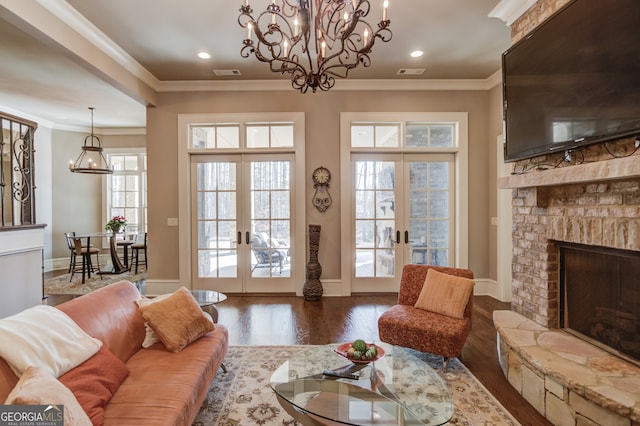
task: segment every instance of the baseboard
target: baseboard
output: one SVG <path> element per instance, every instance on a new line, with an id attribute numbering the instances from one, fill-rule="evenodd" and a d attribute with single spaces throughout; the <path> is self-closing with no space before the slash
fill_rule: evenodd
<path id="1" fill-rule="evenodd" d="M 505 293 L 501 287 L 496 280 L 485 278 L 476 278 L 475 280 L 474 295 L 479 296 L 490 296 L 494 298 L 503 302 L 510 302 L 510 298 L 504 296 Z M 511 292 L 505 292 L 508 294 Z"/>

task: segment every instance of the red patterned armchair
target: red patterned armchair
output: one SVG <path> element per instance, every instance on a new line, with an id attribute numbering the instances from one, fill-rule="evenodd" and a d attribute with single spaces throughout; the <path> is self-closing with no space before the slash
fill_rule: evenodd
<path id="1" fill-rule="evenodd" d="M 382 314 L 378 321 L 379 336 L 381 341 L 391 344 L 410 348 L 423 352 L 444 356 L 444 370 L 446 371 L 450 358 L 459 356 L 471 329 L 473 302 L 473 272 L 467 269 L 454 268 L 425 265 L 408 264 L 404 266 L 399 289 L 398 303 Z M 461 318 L 454 317 L 416 307 L 416 303 L 420 297 L 429 269 L 448 275 L 439 274 L 449 281 L 447 284 L 459 288 L 457 281 L 464 281 L 471 285 L 469 295 L 465 294 L 459 300 L 459 310 Z M 448 304 L 446 298 L 449 293 L 444 290 L 440 296 L 445 298 L 435 303 L 439 306 Z M 463 277 L 463 280 L 453 277 Z"/>

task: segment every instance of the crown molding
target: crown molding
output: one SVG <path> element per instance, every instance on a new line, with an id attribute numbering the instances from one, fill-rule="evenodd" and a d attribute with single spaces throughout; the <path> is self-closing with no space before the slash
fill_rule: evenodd
<path id="1" fill-rule="evenodd" d="M 142 127 L 134 127 L 128 128 L 94 128 L 93 131 L 95 135 L 102 136 L 123 136 L 146 135 L 146 128 Z M 52 128 L 56 130 L 90 134 L 91 130 L 91 127 L 68 125 L 63 124 L 61 125 L 57 124 Z"/>
<path id="2" fill-rule="evenodd" d="M 501 83 L 501 69 L 485 79 L 422 79 L 400 80 L 364 79 L 355 79 L 337 80 L 331 91 L 460 91 L 489 90 Z M 181 92 L 234 91 L 292 91 L 290 80 L 284 79 L 278 80 L 247 80 L 233 81 L 229 80 L 209 81 L 202 80 L 198 81 L 166 81 L 160 82 L 157 88 L 158 92 Z"/>
<path id="3" fill-rule="evenodd" d="M 506 23 L 509 27 L 532 6 L 538 1 L 536 0 L 502 0 L 489 12 L 488 16 L 500 19 Z"/>

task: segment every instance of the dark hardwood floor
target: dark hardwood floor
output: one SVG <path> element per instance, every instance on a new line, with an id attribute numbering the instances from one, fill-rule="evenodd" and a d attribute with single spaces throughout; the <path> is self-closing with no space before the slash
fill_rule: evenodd
<path id="1" fill-rule="evenodd" d="M 219 322 L 229 327 L 230 345 L 291 345 L 322 344 L 349 341 L 361 338 L 369 341 L 378 340 L 377 321 L 378 316 L 396 302 L 397 295 L 356 295 L 349 297 L 324 297 L 318 302 L 307 302 L 301 297 L 282 295 L 228 295 L 228 299 L 217 306 L 219 313 Z M 474 301 L 474 313 L 472 330 L 460 359 L 479 380 L 511 413 L 523 425 L 551 425 L 513 389 L 504 376 L 498 362 L 496 344 L 496 334 L 492 318 L 493 310 L 509 309 L 509 305 L 487 296 L 475 296 Z M 54 305 L 69 300 L 68 296 L 50 297 L 48 303 Z"/>

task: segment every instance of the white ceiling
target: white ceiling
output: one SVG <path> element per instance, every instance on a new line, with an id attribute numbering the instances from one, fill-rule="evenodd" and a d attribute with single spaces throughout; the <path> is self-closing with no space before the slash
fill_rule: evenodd
<path id="1" fill-rule="evenodd" d="M 237 23 L 242 0 L 181 0 L 28 0 L 32 7 L 27 9 L 24 0 L 0 0 L 0 98 L 0 109 L 20 112 L 48 121 L 55 127 L 88 126 L 90 118 L 88 106 L 95 106 L 95 127 L 145 127 L 145 101 L 134 93 L 122 77 L 96 65 L 95 50 L 73 49 L 71 39 L 98 40 L 93 46 L 123 65 L 155 91 L 178 84 L 234 84 L 238 81 L 283 79 L 282 75 L 269 72 L 268 65 L 253 59 L 242 59 L 239 53 L 245 32 Z M 390 0 L 389 15 L 393 37 L 389 43 L 375 43 L 371 67 L 354 69 L 349 76 L 349 80 L 487 80 L 499 70 L 501 54 L 510 44 L 510 28 L 502 21 L 488 16 L 500 0 Z M 46 11 L 53 11 L 61 22 L 79 32 L 62 31 L 52 19 L 40 20 L 35 2 Z M 375 24 L 381 17 L 382 0 L 371 0 L 370 22 Z M 216 77 L 212 69 L 238 69 L 242 75 L 238 77 Z M 399 68 L 426 68 L 422 76 L 398 76 Z M 414 49 L 424 50 L 425 55 L 417 60 L 408 55 Z M 196 55 L 203 49 L 213 56 L 208 60 L 198 59 Z M 256 10 L 268 0 L 251 0 L 252 7 Z"/>

